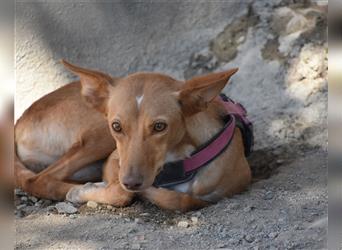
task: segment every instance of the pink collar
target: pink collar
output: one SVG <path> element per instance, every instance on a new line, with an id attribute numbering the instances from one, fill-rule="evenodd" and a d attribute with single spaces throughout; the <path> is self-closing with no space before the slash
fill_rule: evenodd
<path id="1" fill-rule="evenodd" d="M 167 163 L 163 167 L 163 169 L 156 178 L 154 185 L 162 187 L 168 187 L 191 180 L 198 170 L 218 157 L 229 145 L 233 138 L 234 132 L 237 125 L 237 119 L 246 126 L 251 126 L 251 124 L 247 117 L 246 111 L 242 105 L 233 101 L 224 95 L 220 95 L 219 100 L 224 106 L 227 112 L 225 119 L 226 122 L 224 127 L 212 138 L 204 145 L 191 154 L 191 156 L 183 160 Z"/>

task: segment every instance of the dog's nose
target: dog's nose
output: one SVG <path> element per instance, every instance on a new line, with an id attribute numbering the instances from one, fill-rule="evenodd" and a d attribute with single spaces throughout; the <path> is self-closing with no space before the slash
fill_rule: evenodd
<path id="1" fill-rule="evenodd" d="M 123 185 L 129 190 L 137 190 L 142 186 L 143 182 L 142 177 L 138 177 L 128 176 L 123 179 Z"/>

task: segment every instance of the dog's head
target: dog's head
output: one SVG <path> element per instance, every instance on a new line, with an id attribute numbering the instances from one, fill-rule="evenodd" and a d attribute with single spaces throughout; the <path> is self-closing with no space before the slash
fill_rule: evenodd
<path id="1" fill-rule="evenodd" d="M 216 97 L 224 87 L 229 79 L 238 69 L 234 69 L 220 73 L 216 73 L 194 78 L 184 83 L 165 75 L 153 73 L 136 73 L 123 78 L 114 78 L 103 73 L 82 68 L 63 61 L 64 66 L 79 76 L 82 86 L 82 94 L 87 103 L 105 115 L 113 137 L 116 141 L 120 164 L 119 178 L 121 185 L 128 191 L 140 191 L 152 185 L 156 177 L 164 163 L 167 152 L 175 148 L 182 140 L 186 134 L 185 117 L 193 115 L 206 109 L 208 103 Z"/>

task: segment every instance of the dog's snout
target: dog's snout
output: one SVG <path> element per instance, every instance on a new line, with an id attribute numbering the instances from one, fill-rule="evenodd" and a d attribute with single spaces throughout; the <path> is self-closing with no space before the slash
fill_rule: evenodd
<path id="1" fill-rule="evenodd" d="M 137 176 L 133 176 L 131 175 L 123 178 L 123 182 L 122 184 L 129 190 L 137 190 L 141 187 L 143 183 L 143 179 L 141 175 Z"/>

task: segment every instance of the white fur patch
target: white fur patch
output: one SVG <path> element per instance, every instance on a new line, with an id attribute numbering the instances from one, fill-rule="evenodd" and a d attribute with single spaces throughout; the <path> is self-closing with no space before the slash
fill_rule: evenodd
<path id="1" fill-rule="evenodd" d="M 18 144 L 17 147 L 17 151 L 18 155 L 22 161 L 33 161 L 39 163 L 39 165 L 49 165 L 56 161 L 59 158 L 48 155 L 41 151 L 37 150 L 32 150 L 20 144 Z M 42 169 L 30 169 L 37 172 L 41 170 Z"/>
<path id="2" fill-rule="evenodd" d="M 17 152 L 20 159 L 24 162 L 29 162 L 36 163 L 33 165 L 47 166 L 51 164 L 60 158 L 64 154 L 68 151 L 74 142 L 76 141 L 75 134 L 72 130 L 69 131 L 62 126 L 57 123 L 51 123 L 45 126 L 38 126 L 32 129 L 26 129 L 17 142 Z"/>
<path id="3" fill-rule="evenodd" d="M 188 192 L 192 183 L 193 182 L 187 182 L 183 183 L 176 185 L 170 188 L 173 189 L 175 191 L 179 192 L 186 193 Z"/>
<path id="4" fill-rule="evenodd" d="M 190 156 L 191 154 L 195 149 L 192 145 L 184 145 L 181 149 L 177 149 L 177 152 L 168 152 L 166 155 L 165 159 L 165 163 L 171 162 L 183 159 Z"/>
<path id="5" fill-rule="evenodd" d="M 137 96 L 136 98 L 137 104 L 138 109 L 139 109 L 144 96 L 142 94 L 141 96 Z"/>

